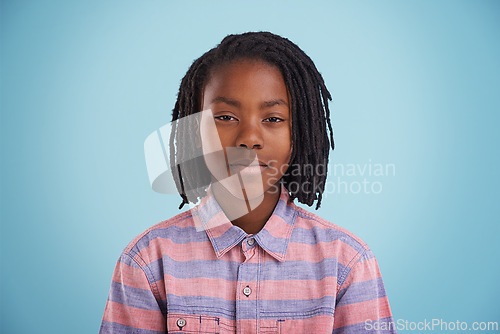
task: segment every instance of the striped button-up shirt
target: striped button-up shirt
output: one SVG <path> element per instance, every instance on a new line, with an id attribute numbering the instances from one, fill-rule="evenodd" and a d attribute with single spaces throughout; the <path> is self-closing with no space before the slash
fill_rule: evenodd
<path id="1" fill-rule="evenodd" d="M 134 239 L 122 253 L 116 265 L 101 327 L 100 333 L 134 333 L 138 334 L 165 333 L 359 333 L 375 332 L 375 328 L 389 328 L 388 332 L 394 332 L 392 316 L 377 262 L 372 252 L 363 241 L 351 233 L 293 204 L 286 189 L 282 187 L 281 195 L 273 214 L 258 233 L 251 235 L 230 222 L 210 192 L 196 207 L 152 227 Z"/>

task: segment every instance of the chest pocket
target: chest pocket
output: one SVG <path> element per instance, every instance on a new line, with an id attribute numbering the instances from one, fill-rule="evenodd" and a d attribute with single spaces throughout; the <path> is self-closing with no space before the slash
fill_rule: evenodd
<path id="1" fill-rule="evenodd" d="M 167 313 L 167 333 L 201 333 L 212 334 L 219 333 L 219 318 L 214 316 L 200 315 L 185 314 L 177 313 Z"/>

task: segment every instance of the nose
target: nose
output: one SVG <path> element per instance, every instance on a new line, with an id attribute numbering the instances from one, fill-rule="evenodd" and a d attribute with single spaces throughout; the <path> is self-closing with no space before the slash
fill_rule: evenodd
<path id="1" fill-rule="evenodd" d="M 248 122 L 240 124 L 236 142 L 236 146 L 239 147 L 251 149 L 259 149 L 263 147 L 263 138 L 259 124 L 256 124 Z"/>

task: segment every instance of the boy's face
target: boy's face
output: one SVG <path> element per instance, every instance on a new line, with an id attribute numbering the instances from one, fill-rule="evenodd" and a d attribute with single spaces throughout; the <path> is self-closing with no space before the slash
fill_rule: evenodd
<path id="1" fill-rule="evenodd" d="M 236 197 L 249 199 L 256 198 L 267 192 L 276 191 L 279 180 L 287 170 L 292 151 L 290 102 L 288 92 L 281 73 L 277 68 L 261 61 L 244 60 L 220 66 L 213 70 L 204 89 L 202 99 L 202 110 L 210 109 L 212 113 L 206 113 L 202 118 L 207 115 L 214 118 L 209 122 L 216 127 L 212 130 L 202 124 L 210 124 L 202 121 L 201 131 L 203 152 L 215 152 L 214 147 L 222 146 L 224 154 L 205 154 L 205 161 L 214 181 L 218 181 Z"/>

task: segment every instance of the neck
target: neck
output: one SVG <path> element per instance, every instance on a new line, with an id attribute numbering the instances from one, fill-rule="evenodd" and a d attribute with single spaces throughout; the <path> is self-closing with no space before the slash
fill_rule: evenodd
<path id="1" fill-rule="evenodd" d="M 212 187 L 212 191 L 217 201 L 228 218 L 234 225 L 239 227 L 244 230 L 247 234 L 255 234 L 261 230 L 271 216 L 277 204 L 280 197 L 280 191 L 267 191 L 259 197 L 254 199 L 247 199 L 246 194 L 244 199 L 238 198 L 232 195 L 228 190 L 218 183 L 213 183 Z"/>

